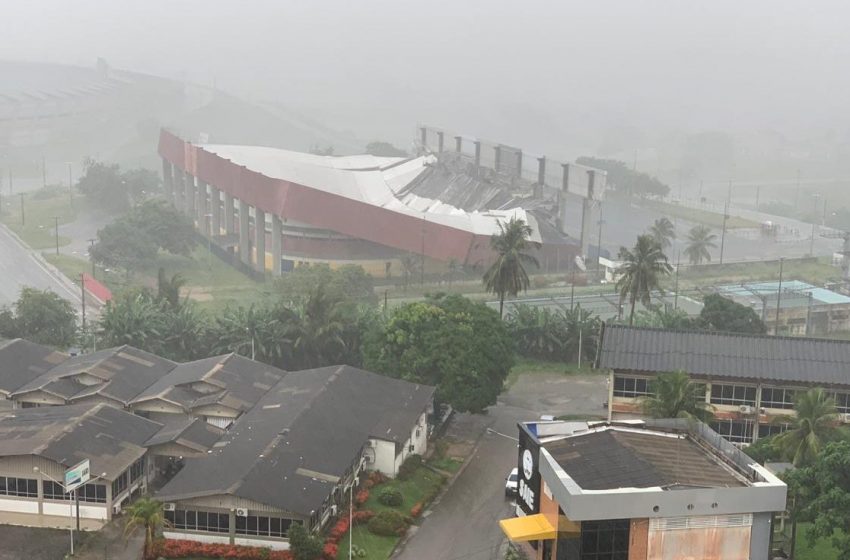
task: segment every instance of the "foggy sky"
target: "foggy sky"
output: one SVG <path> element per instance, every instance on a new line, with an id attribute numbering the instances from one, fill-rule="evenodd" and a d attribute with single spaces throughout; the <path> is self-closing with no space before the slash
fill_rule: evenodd
<path id="1" fill-rule="evenodd" d="M 316 117 L 332 128 L 353 130 L 363 139 L 384 138 L 401 144 L 412 137 L 415 123 L 423 122 L 540 151 L 595 149 L 602 128 L 633 125 L 649 132 L 721 129 L 733 131 L 770 129 L 793 135 L 831 129 L 848 134 L 847 94 L 850 84 L 850 43 L 846 29 L 850 11 L 847 3 L 766 0 L 570 1 L 435 0 L 423 1 L 151 0 L 35 0 L 28 2 L 1 1 L 4 22 L 0 25 L 0 58 L 92 65 L 99 55 L 114 67 L 211 84 L 253 99 L 274 100 Z"/>

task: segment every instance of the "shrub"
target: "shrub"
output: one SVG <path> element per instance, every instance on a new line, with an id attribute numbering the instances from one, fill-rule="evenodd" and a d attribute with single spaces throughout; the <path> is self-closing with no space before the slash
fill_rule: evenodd
<path id="1" fill-rule="evenodd" d="M 323 555 L 326 560 L 335 560 L 338 552 L 338 548 L 337 544 L 327 543 L 323 548 Z"/>
<path id="2" fill-rule="evenodd" d="M 398 471 L 397 478 L 400 480 L 408 480 L 412 474 L 422 466 L 422 459 L 421 455 L 413 454 L 408 457 L 401 466 Z"/>
<path id="3" fill-rule="evenodd" d="M 360 510 L 354 512 L 352 518 L 352 525 L 359 525 L 367 523 L 375 516 L 374 512 L 370 510 Z"/>
<path id="4" fill-rule="evenodd" d="M 376 514 L 368 523 L 368 529 L 371 533 L 382 536 L 396 536 L 403 533 L 407 527 L 407 522 L 405 518 L 400 512 L 393 510 L 385 510 Z"/>
<path id="5" fill-rule="evenodd" d="M 347 516 L 338 520 L 336 524 L 332 528 L 329 532 L 328 540 L 326 541 L 336 545 L 344 534 L 348 531 L 350 523 Z"/>
<path id="6" fill-rule="evenodd" d="M 371 482 L 372 487 L 378 485 L 385 483 L 387 479 L 385 475 L 379 471 L 373 471 L 369 473 L 368 481 Z"/>
<path id="7" fill-rule="evenodd" d="M 401 493 L 397 488 L 388 487 L 381 490 L 378 497 L 378 502 L 384 505 L 392 507 L 397 507 L 403 504 L 403 497 Z"/>
<path id="8" fill-rule="evenodd" d="M 293 554 L 288 551 L 271 551 L 267 548 L 220 544 L 204 543 L 187 540 L 169 540 L 157 541 L 154 546 L 154 556 L 169 559 L 204 557 L 217 558 L 224 558 L 238 560 L 293 560 Z"/>
<path id="9" fill-rule="evenodd" d="M 358 492 L 355 496 L 355 505 L 360 506 L 364 504 L 368 499 L 370 494 L 369 490 L 365 489 Z"/>

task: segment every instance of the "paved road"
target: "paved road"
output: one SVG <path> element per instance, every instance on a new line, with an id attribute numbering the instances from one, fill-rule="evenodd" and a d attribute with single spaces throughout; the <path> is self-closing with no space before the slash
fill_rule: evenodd
<path id="1" fill-rule="evenodd" d="M 486 416 L 460 415 L 456 421 L 462 426 L 453 428 L 467 431 L 471 435 L 481 435 L 480 444 L 465 469 L 442 499 L 433 506 L 416 533 L 396 556 L 400 560 L 495 560 L 501 558 L 500 552 L 505 541 L 497 520 L 513 515 L 514 503 L 504 497 L 504 478 L 517 462 L 517 450 L 516 446 L 517 422 L 539 418 L 540 414 L 575 414 L 604 415 L 602 404 L 606 397 L 606 378 L 601 375 L 579 376 L 552 376 L 538 375 L 523 376 Z"/>
<path id="2" fill-rule="evenodd" d="M 80 304 L 80 295 L 69 280 L 57 272 L 52 272 L 34 256 L 33 252 L 21 245 L 5 227 L 0 226 L 0 306 L 8 305 L 17 299 L 22 288 L 28 286 L 43 290 L 50 289 L 69 301 L 79 310 Z"/>

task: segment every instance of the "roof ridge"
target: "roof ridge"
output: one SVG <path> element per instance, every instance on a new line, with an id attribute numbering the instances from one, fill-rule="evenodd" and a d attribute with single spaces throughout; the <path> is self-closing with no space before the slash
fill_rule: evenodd
<path id="1" fill-rule="evenodd" d="M 774 340 L 783 340 L 834 343 L 841 345 L 850 345 L 850 340 L 804 336 L 777 335 L 750 333 L 743 333 L 730 331 L 687 329 L 637 325 L 628 325 L 617 323 L 605 323 L 605 329 L 639 330 L 687 334 L 694 334 L 745 338 Z"/>

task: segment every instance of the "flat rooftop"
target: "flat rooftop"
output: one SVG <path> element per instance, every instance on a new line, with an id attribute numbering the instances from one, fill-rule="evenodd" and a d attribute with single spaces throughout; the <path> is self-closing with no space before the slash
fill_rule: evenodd
<path id="1" fill-rule="evenodd" d="M 606 426 L 541 444 L 569 476 L 584 490 L 612 490 L 622 488 L 661 488 L 668 490 L 687 488 L 717 488 L 744 487 L 749 485 L 747 479 L 731 467 L 725 464 L 710 450 L 696 442 L 688 435 L 653 431 L 623 427 Z"/>
<path id="2" fill-rule="evenodd" d="M 823 305 L 831 305 L 850 304 L 850 297 L 834 291 L 797 280 L 782 281 L 782 299 L 780 303 L 781 307 L 795 307 L 807 305 L 810 295 L 814 304 Z M 776 301 L 776 297 L 779 290 L 779 282 L 756 282 L 717 286 L 717 291 L 722 295 L 744 299 L 750 299 L 755 304 L 762 304 L 764 299 Z"/>

